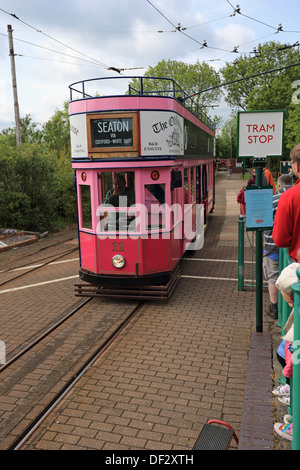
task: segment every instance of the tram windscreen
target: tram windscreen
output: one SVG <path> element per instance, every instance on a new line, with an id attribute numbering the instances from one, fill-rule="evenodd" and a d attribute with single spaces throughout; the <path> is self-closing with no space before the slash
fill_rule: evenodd
<path id="1" fill-rule="evenodd" d="M 98 214 L 100 218 L 100 231 L 124 232 L 122 231 L 136 232 L 136 213 L 134 208 L 135 204 L 135 176 L 134 172 L 104 172 L 98 175 L 101 182 L 101 186 L 100 190 L 102 207 L 107 205 L 107 210 L 103 211 L 103 210 Z M 132 210 L 120 210 L 120 208 L 132 208 Z"/>
<path id="2" fill-rule="evenodd" d="M 135 189 L 134 172 L 121 172 L 117 173 L 111 172 L 102 172 L 102 204 L 107 204 L 111 205 L 115 207 L 129 207 L 135 204 Z"/>

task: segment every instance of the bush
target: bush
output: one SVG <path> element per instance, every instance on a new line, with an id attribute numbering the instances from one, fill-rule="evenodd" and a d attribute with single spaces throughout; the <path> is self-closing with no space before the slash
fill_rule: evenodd
<path id="1" fill-rule="evenodd" d="M 13 228 L 32 231 L 54 231 L 61 228 L 68 223 L 76 222 L 76 207 L 75 192 L 73 187 L 71 163 L 66 161 L 58 161 L 56 157 L 40 145 L 32 144 L 24 144 L 21 149 L 13 148 L 7 144 L 6 140 L 0 140 L 0 164 L 2 170 L 0 174 L 0 226 L 7 228 Z"/>

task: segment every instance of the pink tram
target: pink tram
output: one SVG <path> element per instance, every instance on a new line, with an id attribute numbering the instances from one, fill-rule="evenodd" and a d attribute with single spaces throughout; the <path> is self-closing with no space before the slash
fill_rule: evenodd
<path id="1" fill-rule="evenodd" d="M 212 124 L 205 115 L 199 116 L 196 104 L 173 80 L 144 77 L 117 77 L 80 81 L 70 85 L 70 124 L 72 163 L 75 175 L 78 209 L 78 231 L 80 255 L 80 279 L 85 283 L 76 285 L 76 295 L 140 298 L 168 298 L 179 277 L 179 262 L 187 249 L 199 249 L 203 246 L 204 230 L 209 214 L 214 208 L 215 191 L 214 165 L 215 135 Z M 134 89 L 129 85 L 129 91 L 123 95 L 102 96 L 89 90 L 103 85 L 105 80 L 138 79 L 139 89 Z M 160 87 L 164 84 L 163 89 L 156 91 L 158 82 Z M 149 91 L 149 84 L 153 85 L 154 91 Z"/>

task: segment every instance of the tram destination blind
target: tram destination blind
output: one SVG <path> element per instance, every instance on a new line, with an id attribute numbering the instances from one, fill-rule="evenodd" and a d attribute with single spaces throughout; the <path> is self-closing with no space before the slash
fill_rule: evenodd
<path id="1" fill-rule="evenodd" d="M 91 128 L 92 146 L 93 148 L 112 147 L 133 147 L 133 130 L 132 117 L 129 118 L 111 118 L 91 119 Z"/>

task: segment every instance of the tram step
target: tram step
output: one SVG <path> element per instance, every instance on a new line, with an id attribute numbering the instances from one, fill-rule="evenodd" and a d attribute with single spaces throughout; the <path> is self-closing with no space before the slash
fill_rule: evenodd
<path id="1" fill-rule="evenodd" d="M 103 297 L 125 299 L 152 300 L 167 300 L 173 292 L 180 277 L 180 272 L 178 268 L 172 276 L 169 282 L 165 285 L 141 286 L 140 287 L 134 286 L 111 287 L 103 286 L 98 286 L 90 284 L 80 283 L 74 284 L 75 290 L 75 296 L 86 297 Z"/>
<path id="2" fill-rule="evenodd" d="M 230 425 L 221 421 L 217 420 L 210 420 L 205 424 L 204 424 L 194 445 L 193 450 L 227 450 L 233 437 L 238 444 L 238 439 L 234 430 Z"/>

